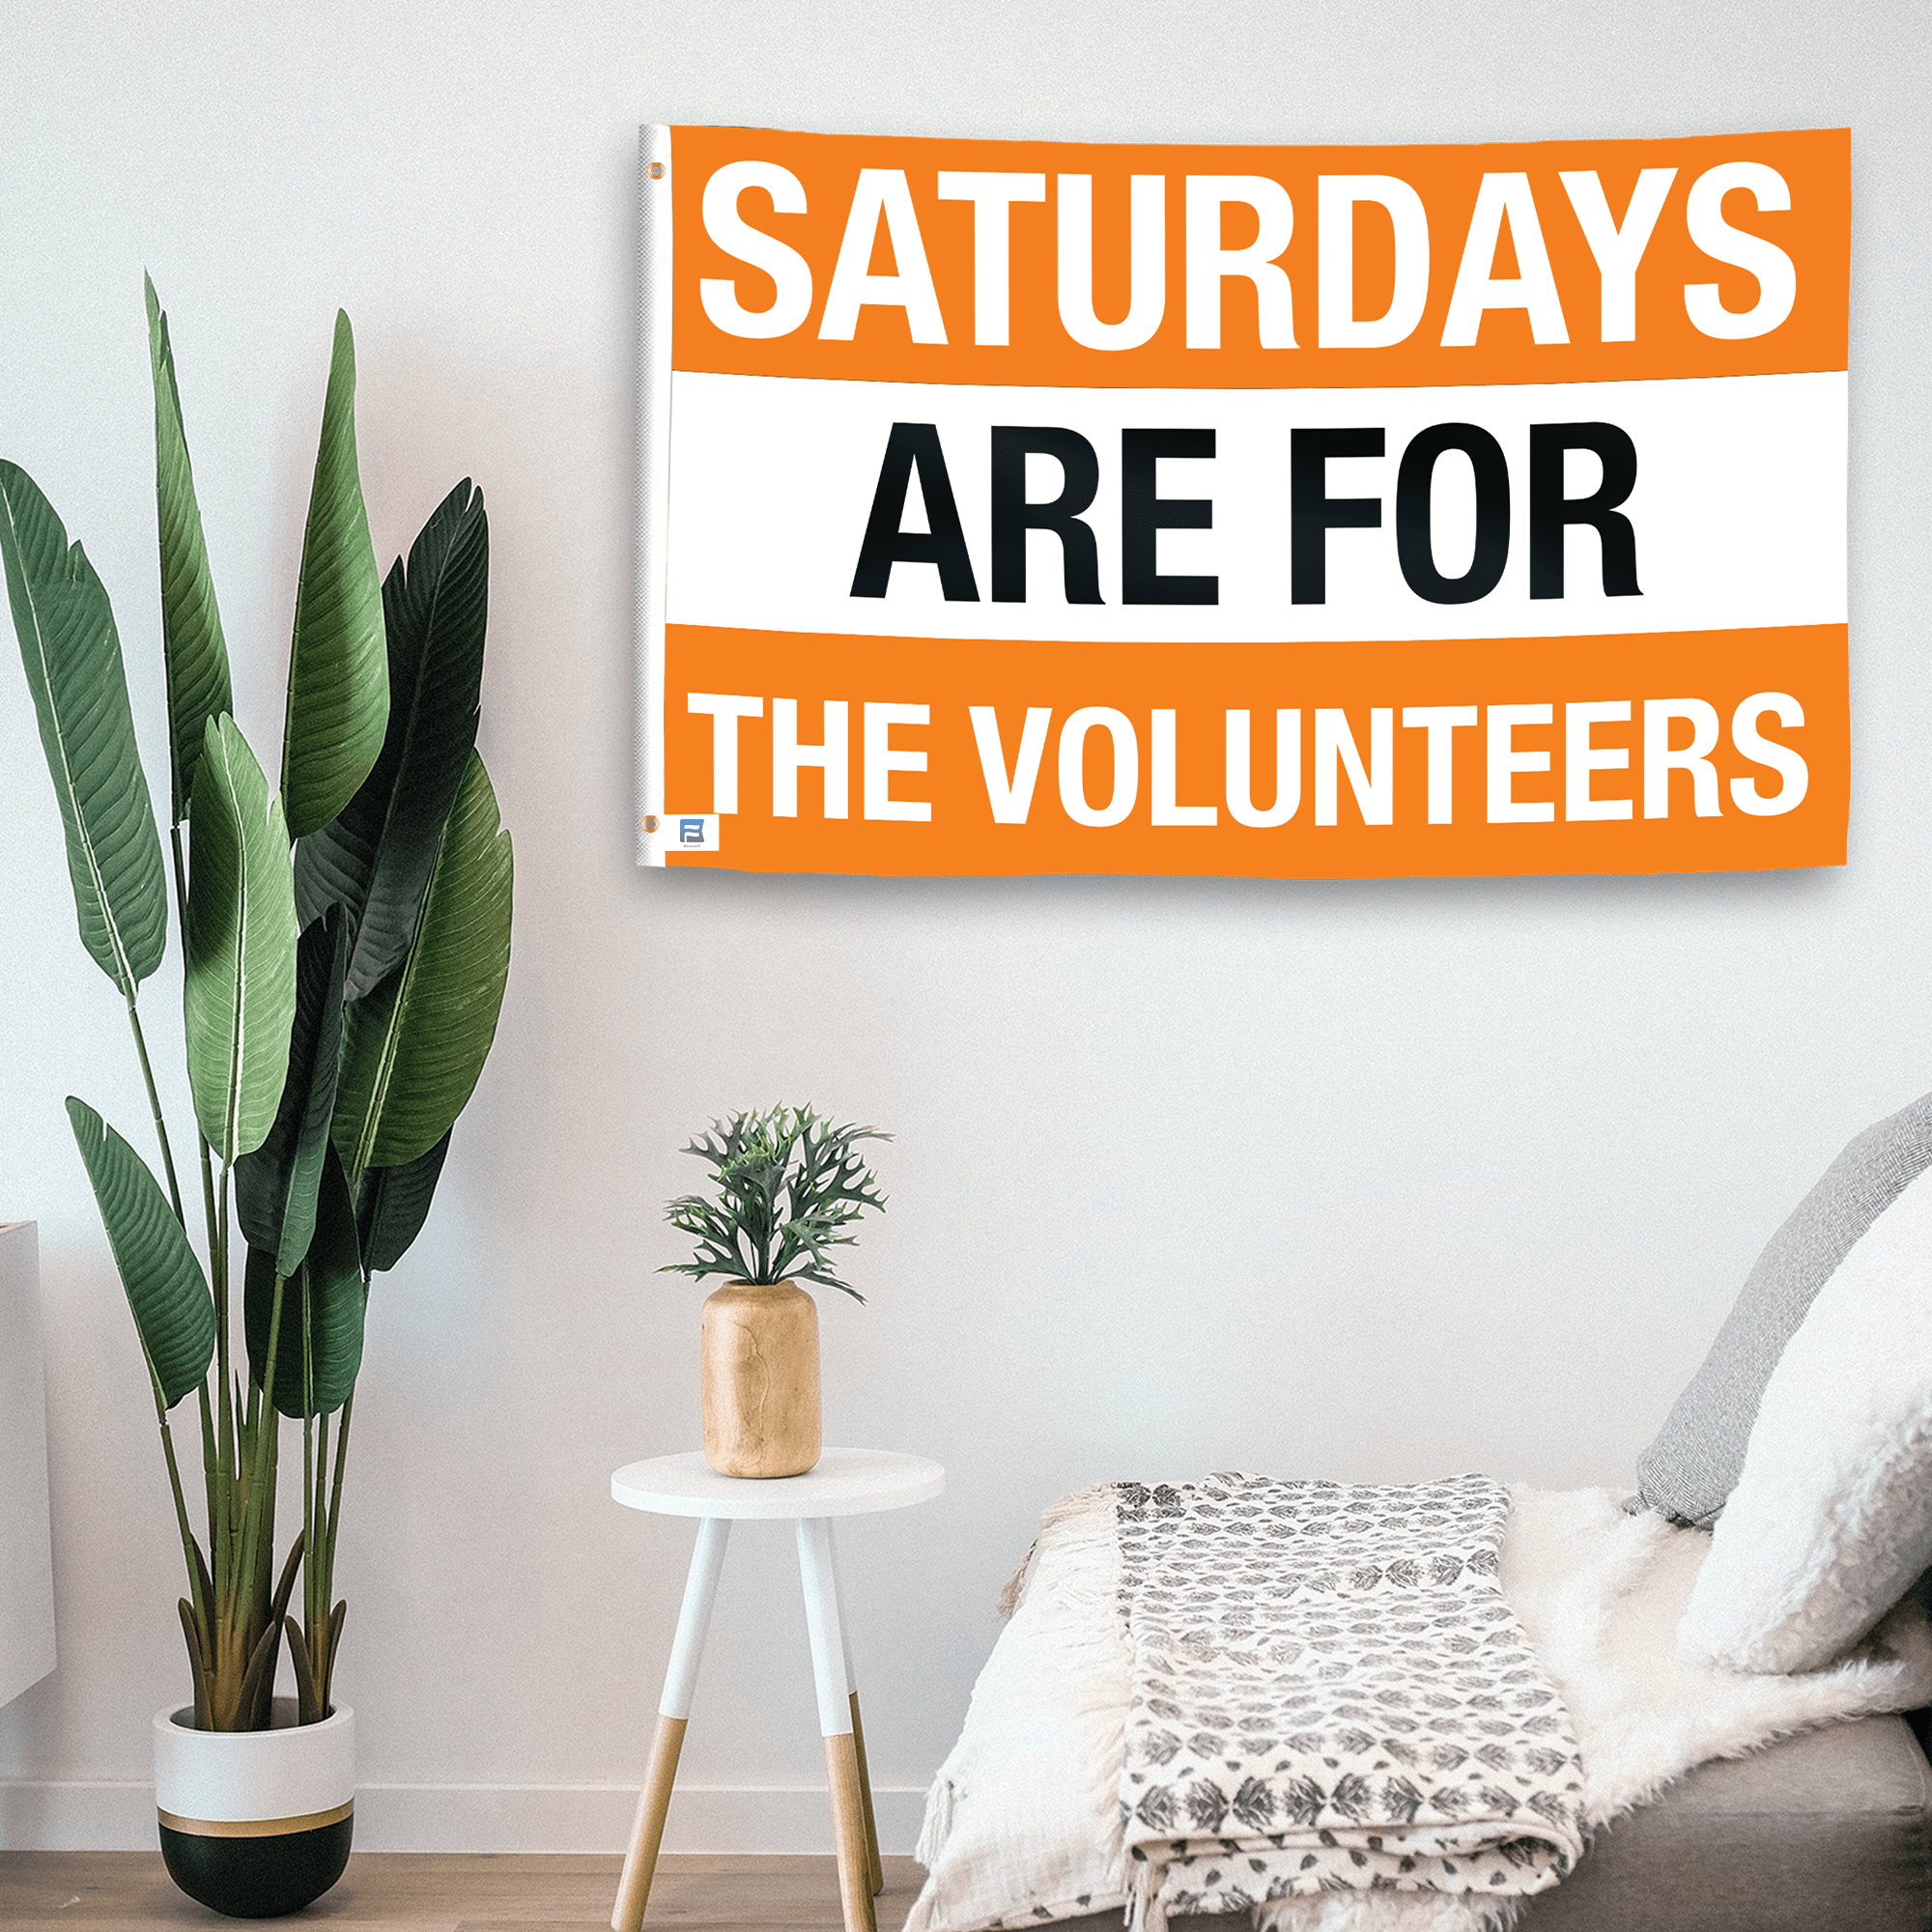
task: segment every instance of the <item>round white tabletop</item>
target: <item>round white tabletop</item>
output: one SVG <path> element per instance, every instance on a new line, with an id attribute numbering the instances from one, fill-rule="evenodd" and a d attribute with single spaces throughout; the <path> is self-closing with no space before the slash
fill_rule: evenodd
<path id="1" fill-rule="evenodd" d="M 854 1516 L 899 1509 L 939 1496 L 945 1488 L 944 1466 L 926 1458 L 891 1451 L 826 1447 L 814 1468 L 801 1476 L 768 1479 L 727 1478 L 712 1469 L 699 1450 L 643 1460 L 614 1471 L 611 1484 L 612 1498 L 626 1507 L 661 1514 L 705 1519 L 803 1520 Z"/>

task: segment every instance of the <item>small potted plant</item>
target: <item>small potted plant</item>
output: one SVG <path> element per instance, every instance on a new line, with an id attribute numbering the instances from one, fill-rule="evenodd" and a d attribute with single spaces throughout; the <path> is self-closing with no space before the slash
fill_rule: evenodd
<path id="1" fill-rule="evenodd" d="M 686 1194 L 668 1205 L 667 1219 L 698 1243 L 693 1261 L 668 1264 L 664 1271 L 726 1278 L 704 1303 L 701 1329 L 704 1454 L 711 1466 L 726 1476 L 768 1479 L 803 1474 L 816 1464 L 822 1448 L 817 1307 L 800 1282 L 837 1289 L 863 1302 L 864 1296 L 835 1272 L 833 1249 L 855 1242 L 851 1228 L 867 1208 L 884 1208 L 885 1200 L 856 1143 L 893 1137 L 867 1125 L 836 1125 L 807 1106 L 737 1113 L 684 1149 L 712 1167 L 718 1198 Z"/>

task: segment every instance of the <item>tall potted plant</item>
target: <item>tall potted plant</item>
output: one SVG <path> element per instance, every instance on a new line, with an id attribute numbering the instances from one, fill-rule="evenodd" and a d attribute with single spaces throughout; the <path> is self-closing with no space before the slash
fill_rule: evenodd
<path id="1" fill-rule="evenodd" d="M 19 466 L 0 461 L 0 561 L 64 831 L 82 944 L 122 993 L 147 1092 L 161 1174 L 83 1100 L 67 1103 L 149 1372 L 188 1588 L 179 1606 L 191 1667 L 192 1703 L 156 1718 L 162 1850 L 184 1889 L 225 1912 L 263 1917 L 298 1908 L 340 1876 L 353 1827 L 353 1716 L 330 1696 L 346 1605 L 333 1599 L 333 1567 L 366 1300 L 373 1275 L 393 1265 L 423 1226 L 450 1138 L 493 1041 L 508 969 L 513 871 L 510 842 L 474 744 L 487 607 L 488 534 L 480 492 L 459 483 L 384 582 L 378 573 L 355 462 L 354 337 L 338 314 L 296 602 L 279 784 L 272 788 L 233 716 L 228 660 L 187 451 L 167 322 L 150 282 L 146 292 L 155 401 L 163 651 L 168 705 L 170 851 L 165 861 L 135 738 L 117 630 L 105 587 L 43 494 Z M 138 992 L 164 956 L 171 905 L 183 945 L 186 1068 L 195 1120 L 188 1191 L 199 1193 L 200 1254 L 141 1025 Z M 278 1569 L 273 1558 L 282 1419 L 302 1425 L 301 1522 Z M 193 1521 L 170 1418 L 192 1394 L 199 1423 L 203 1529 Z M 283 1631 L 293 1657 L 297 1698 L 272 1696 Z"/>

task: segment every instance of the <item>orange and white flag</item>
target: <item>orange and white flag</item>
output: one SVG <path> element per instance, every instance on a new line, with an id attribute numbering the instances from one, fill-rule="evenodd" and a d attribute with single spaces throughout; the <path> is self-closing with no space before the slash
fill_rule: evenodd
<path id="1" fill-rule="evenodd" d="M 1844 128 L 1677 139 L 1379 148 L 1135 146 L 839 136 L 681 126 L 643 132 L 639 860 L 753 870 L 898 874 L 1178 873 L 1295 877 L 1691 871 L 1843 864 L 1848 788 L 1845 499 L 1849 134 Z"/>

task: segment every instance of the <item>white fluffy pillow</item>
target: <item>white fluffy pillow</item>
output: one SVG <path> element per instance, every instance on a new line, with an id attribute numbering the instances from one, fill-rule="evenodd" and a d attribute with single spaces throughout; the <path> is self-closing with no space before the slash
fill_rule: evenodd
<path id="1" fill-rule="evenodd" d="M 1860 1640 L 1932 1562 L 1932 1170 L 1915 1179 L 1876 1220 L 1818 1294 L 1766 1385 L 1737 1486 L 1729 1497 L 1678 1634 L 1680 1651 L 1740 1671 L 1790 1673 L 1815 1669 Z"/>

